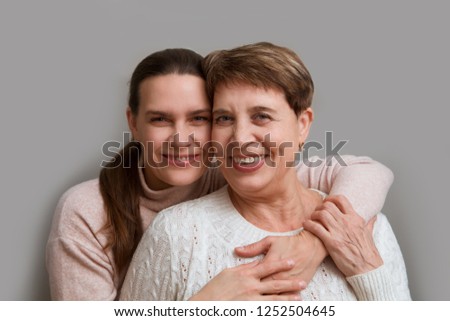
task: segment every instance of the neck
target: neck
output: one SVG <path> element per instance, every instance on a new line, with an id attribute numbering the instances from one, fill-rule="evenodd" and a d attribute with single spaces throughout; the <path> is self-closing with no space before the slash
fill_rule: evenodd
<path id="1" fill-rule="evenodd" d="M 310 216 L 318 205 L 322 203 L 322 197 L 316 192 L 305 188 L 298 181 L 296 175 L 294 175 L 295 181 L 290 184 L 284 184 L 275 186 L 267 193 L 243 193 L 236 191 L 229 187 L 230 198 L 233 204 L 240 214 L 248 221 L 259 228 L 273 232 L 284 232 L 294 230 L 303 226 L 303 222 Z"/>

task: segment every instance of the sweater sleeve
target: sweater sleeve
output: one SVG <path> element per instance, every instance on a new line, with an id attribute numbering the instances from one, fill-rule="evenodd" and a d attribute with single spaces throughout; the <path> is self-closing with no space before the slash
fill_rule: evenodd
<path id="1" fill-rule="evenodd" d="M 121 290 L 120 300 L 129 300 L 142 301 L 146 300 L 155 301 L 176 300 L 176 288 L 172 281 L 172 276 L 171 241 L 169 232 L 166 226 L 163 213 L 160 213 L 149 228 L 145 232 L 134 254 L 132 261 L 130 265 Z"/>
<path id="2" fill-rule="evenodd" d="M 303 160 L 297 167 L 297 174 L 300 181 L 306 186 L 310 188 L 314 188 L 330 195 L 343 195 L 347 197 L 357 213 L 367 220 L 380 212 L 384 204 L 386 196 L 393 181 L 393 175 L 392 171 L 380 163 L 375 161 L 368 157 L 360 157 L 348 155 L 341 156 L 343 163 L 334 158 L 329 158 L 326 160 L 315 157 L 310 158 L 308 161 Z"/>
<path id="3" fill-rule="evenodd" d="M 118 281 L 112 260 L 105 249 L 105 235 L 99 232 L 104 224 L 103 204 L 98 191 L 98 185 L 93 180 L 79 185 L 66 192 L 61 198 L 55 211 L 52 227 L 46 248 L 46 264 L 49 276 L 51 295 L 52 300 L 114 300 L 117 296 Z"/>
<path id="4" fill-rule="evenodd" d="M 117 292 L 113 277 L 113 268 L 111 263 L 108 258 L 104 253 L 101 247 L 97 249 L 91 249 L 73 240 L 66 238 L 57 238 L 48 242 L 47 247 L 47 266 L 49 277 L 52 300 L 115 300 Z"/>
<path id="5" fill-rule="evenodd" d="M 383 260 L 384 264 L 378 268 L 363 274 L 348 277 L 347 280 L 354 290 L 358 300 L 411 300 L 405 265 L 400 248 L 391 227 L 386 218 L 383 214 L 379 214 L 374 229 L 374 237 L 375 243 Z"/>

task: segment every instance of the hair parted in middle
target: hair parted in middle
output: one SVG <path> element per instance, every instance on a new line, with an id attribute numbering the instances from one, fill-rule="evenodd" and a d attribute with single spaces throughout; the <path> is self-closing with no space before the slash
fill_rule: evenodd
<path id="1" fill-rule="evenodd" d="M 206 79 L 206 87 L 209 98 L 213 101 L 215 91 L 219 85 L 240 84 L 238 83 L 250 84 L 262 88 L 273 88 L 281 90 L 283 92 L 288 103 L 293 110 L 298 115 L 311 105 L 314 91 L 314 85 L 309 72 L 297 54 L 290 49 L 272 44 L 268 42 L 261 42 L 237 47 L 229 50 L 221 50 L 215 51 L 206 56 L 202 64 Z"/>

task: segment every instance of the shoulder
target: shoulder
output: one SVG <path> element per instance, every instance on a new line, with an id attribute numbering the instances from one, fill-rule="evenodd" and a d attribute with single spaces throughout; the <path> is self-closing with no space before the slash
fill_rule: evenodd
<path id="1" fill-rule="evenodd" d="M 58 204 L 58 208 L 78 209 L 94 207 L 96 208 L 100 205 L 103 206 L 103 199 L 102 199 L 99 187 L 99 179 L 93 179 L 92 180 L 86 181 L 76 185 L 70 188 L 63 194 L 59 200 Z"/>
<path id="2" fill-rule="evenodd" d="M 60 198 L 54 214 L 52 230 L 53 237 L 62 236 L 69 236 L 75 234 L 72 232 L 79 232 L 84 229 L 90 230 L 90 233 L 99 231 L 106 223 L 106 216 L 103 199 L 100 192 L 98 179 L 93 179 L 74 186 L 67 190 Z"/>

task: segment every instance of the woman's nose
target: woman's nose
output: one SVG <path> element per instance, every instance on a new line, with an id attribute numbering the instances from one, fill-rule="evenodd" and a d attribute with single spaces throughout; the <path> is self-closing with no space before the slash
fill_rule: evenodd
<path id="1" fill-rule="evenodd" d="M 188 128 L 187 127 L 189 126 L 184 126 L 180 125 L 182 126 L 176 126 L 172 135 L 170 139 L 171 146 L 174 147 L 187 147 L 191 145 L 195 142 L 195 137 L 194 132 L 193 132 Z"/>
<path id="2" fill-rule="evenodd" d="M 243 122 L 236 122 L 233 126 L 233 133 L 232 137 L 234 141 L 241 143 L 244 143 L 249 142 L 254 140 L 253 136 L 251 132 L 251 127 L 250 125 Z"/>

